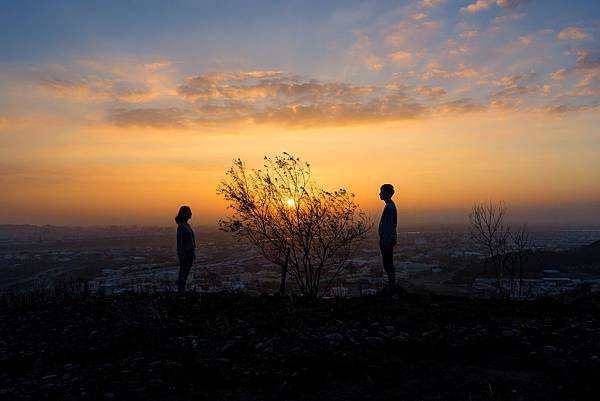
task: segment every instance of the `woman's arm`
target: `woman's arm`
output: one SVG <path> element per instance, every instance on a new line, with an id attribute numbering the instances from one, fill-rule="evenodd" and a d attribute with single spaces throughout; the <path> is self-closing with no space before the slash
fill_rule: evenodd
<path id="1" fill-rule="evenodd" d="M 176 234 L 177 240 L 177 251 L 178 255 L 180 255 L 184 253 L 183 244 L 184 244 L 183 231 L 181 225 L 178 225 L 177 230 L 177 236 Z"/>

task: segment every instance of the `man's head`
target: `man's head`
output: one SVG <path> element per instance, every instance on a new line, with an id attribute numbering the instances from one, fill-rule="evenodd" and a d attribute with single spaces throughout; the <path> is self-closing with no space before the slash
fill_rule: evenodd
<path id="1" fill-rule="evenodd" d="M 380 191 L 379 195 L 381 200 L 389 200 L 393 196 L 395 192 L 394 188 L 392 184 L 384 184 L 380 187 Z"/>

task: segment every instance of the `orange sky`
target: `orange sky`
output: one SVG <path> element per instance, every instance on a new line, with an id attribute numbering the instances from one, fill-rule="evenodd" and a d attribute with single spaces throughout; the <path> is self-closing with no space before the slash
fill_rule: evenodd
<path id="1" fill-rule="evenodd" d="M 216 188 L 234 157 L 240 157 L 251 166 L 259 167 L 263 156 L 288 151 L 310 162 L 317 180 L 326 188 L 345 187 L 356 193 L 358 202 L 368 211 L 377 213 L 381 205 L 377 195 L 380 183 L 391 182 L 397 187 L 396 201 L 406 223 L 465 222 L 468 208 L 475 200 L 504 200 L 524 218 L 543 222 L 543 211 L 564 205 L 590 208 L 590 222 L 594 222 L 593 205 L 600 201 L 597 120 L 594 114 L 558 118 L 540 114 L 514 115 L 503 112 L 481 112 L 454 117 L 446 116 L 419 121 L 291 130 L 268 126 L 245 126 L 231 132 L 124 127 L 56 125 L 56 134 L 49 138 L 41 126 L 22 127 L 19 131 L 20 150 L 6 155 L 5 162 L 20 161 L 19 167 L 5 171 L 1 176 L 3 191 L 0 221 L 4 223 L 57 224 L 169 224 L 179 205 L 188 204 L 193 207 L 196 223 L 213 224 L 226 213 L 224 204 L 216 194 Z M 571 221 L 563 209 L 556 222 Z M 585 221 L 579 210 L 575 215 Z"/>

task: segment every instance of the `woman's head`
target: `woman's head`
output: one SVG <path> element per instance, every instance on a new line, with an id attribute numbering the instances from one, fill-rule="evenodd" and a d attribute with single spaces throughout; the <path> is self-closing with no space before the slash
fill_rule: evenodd
<path id="1" fill-rule="evenodd" d="M 177 215 L 175 218 L 176 223 L 179 224 L 180 222 L 184 222 L 191 218 L 192 216 L 191 208 L 188 206 L 183 205 L 185 206 L 181 206 Z"/>

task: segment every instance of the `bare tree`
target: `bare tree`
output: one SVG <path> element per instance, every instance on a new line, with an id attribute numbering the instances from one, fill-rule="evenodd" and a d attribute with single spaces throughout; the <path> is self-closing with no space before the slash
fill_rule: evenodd
<path id="1" fill-rule="evenodd" d="M 487 250 L 495 274 L 497 288 L 501 297 L 521 298 L 523 290 L 523 280 L 524 258 L 529 248 L 529 234 L 523 227 L 515 233 L 511 233 L 511 227 L 504 222 L 507 210 L 506 205 L 502 202 L 496 203 L 488 202 L 474 204 L 469 217 L 471 228 L 471 237 L 481 246 Z"/>
<path id="2" fill-rule="evenodd" d="M 264 157 L 265 163 L 262 169 L 248 169 L 242 160 L 236 159 L 218 188 L 217 192 L 225 198 L 232 213 L 230 218 L 220 220 L 220 228 L 248 241 L 257 247 L 266 259 L 280 267 L 281 275 L 280 293 L 285 291 L 285 280 L 287 275 L 292 276 L 302 294 L 311 297 L 320 297 L 327 293 L 333 282 L 345 268 L 349 258 L 366 235 L 372 224 L 354 201 L 354 195 L 342 189 L 331 192 L 320 189 L 312 177 L 310 165 L 287 153 L 272 158 Z"/>
<path id="3" fill-rule="evenodd" d="M 480 245 L 486 248 L 495 274 L 497 286 L 501 297 L 505 296 L 504 288 L 502 283 L 504 274 L 504 268 L 507 240 L 509 236 L 509 228 L 504 223 L 504 218 L 506 214 L 506 207 L 504 203 L 495 204 L 491 202 L 486 202 L 473 205 L 469 218 L 471 226 L 471 237 Z"/>
<path id="4" fill-rule="evenodd" d="M 531 246 L 529 234 L 523 226 L 522 228 L 515 233 L 510 233 L 512 254 L 511 261 L 511 294 L 519 299 L 523 298 L 523 278 L 525 259 L 527 254 L 530 250 L 530 246 Z M 513 283 L 515 283 L 515 279 L 518 284 L 518 291 Z"/>

